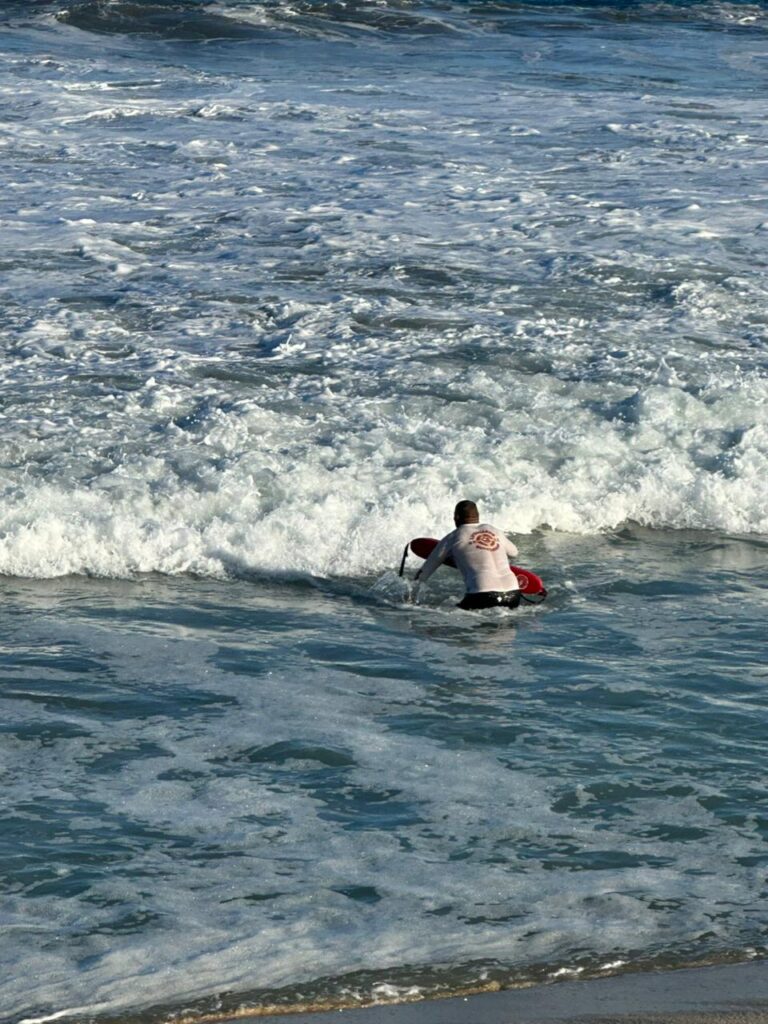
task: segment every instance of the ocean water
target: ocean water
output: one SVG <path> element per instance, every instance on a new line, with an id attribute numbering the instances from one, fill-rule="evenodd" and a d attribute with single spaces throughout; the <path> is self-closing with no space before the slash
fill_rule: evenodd
<path id="1" fill-rule="evenodd" d="M 768 3 L 689 2 L 522 3 L 509 0 L 73 0 L 0 4 L 0 321 L 2 328 L 0 431 L 0 778 L 0 1020 L 159 1021 L 273 1007 L 343 1006 L 572 977 L 768 956 L 766 610 L 768 399 Z M 513 613 L 459 613 L 457 574 L 442 568 L 414 605 L 396 567 L 409 537 L 447 532 L 455 500 L 468 497 L 512 537 L 551 590 L 547 603 Z"/>

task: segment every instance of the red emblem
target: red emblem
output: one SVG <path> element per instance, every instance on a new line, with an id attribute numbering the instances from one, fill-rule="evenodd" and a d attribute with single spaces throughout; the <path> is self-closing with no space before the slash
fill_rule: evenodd
<path id="1" fill-rule="evenodd" d="M 499 542 L 498 538 L 493 532 L 486 530 L 479 530 L 471 535 L 470 539 L 473 544 L 478 548 L 489 551 L 496 551 L 499 547 Z"/>

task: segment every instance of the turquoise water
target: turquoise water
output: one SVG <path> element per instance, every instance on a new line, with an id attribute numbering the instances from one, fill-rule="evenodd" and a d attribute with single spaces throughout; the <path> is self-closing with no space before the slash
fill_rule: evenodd
<path id="1" fill-rule="evenodd" d="M 271 1006 L 347 1005 L 499 985 L 766 956 L 766 472 L 765 59 L 768 22 L 764 4 L 258 3 L 5 3 L 2 13 L 0 144 L 7 181 L 0 199 L 0 377 L 0 753 L 2 764 L 0 1015 L 4 1021 L 148 1021 Z M 413 606 L 395 569 L 409 537 L 447 532 L 456 499 L 470 498 L 520 546 L 520 562 L 545 577 L 550 599 L 512 614 L 457 612 L 458 577 L 442 568 Z"/>
<path id="2" fill-rule="evenodd" d="M 763 565 L 765 545 L 753 540 L 635 529 L 590 539 L 543 534 L 527 542 L 553 583 L 552 602 L 510 618 L 497 613 L 459 615 L 448 601 L 413 609 L 377 596 L 392 581 L 220 581 L 148 577 L 137 580 L 6 580 L 2 587 L 5 793 L 9 797 L 2 842 L 5 906 L 4 989 L 28 1017 L 67 1007 L 77 1017 L 142 1006 L 215 1008 L 373 999 L 479 985 L 763 954 L 765 948 L 767 827 L 762 774 L 766 722 Z"/>

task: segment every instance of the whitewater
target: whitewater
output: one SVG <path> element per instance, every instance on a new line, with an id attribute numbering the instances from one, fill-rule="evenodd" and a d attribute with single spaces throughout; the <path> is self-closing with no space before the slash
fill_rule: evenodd
<path id="1" fill-rule="evenodd" d="M 0 1019 L 145 1019 L 274 1005 L 339 1005 L 568 976 L 766 955 L 768 820 L 765 805 L 765 555 L 768 548 L 768 223 L 765 86 L 768 69 L 768 6 L 761 3 L 559 3 L 278 0 L 80 0 L 3 4 L 0 13 L 0 343 L 0 625 L 6 825 L 0 841 L 5 927 L 0 943 Z M 446 533 L 461 497 L 514 538 L 523 564 L 545 576 L 551 600 L 513 616 L 457 613 L 458 579 L 441 569 L 414 607 L 396 570 L 407 539 Z"/>

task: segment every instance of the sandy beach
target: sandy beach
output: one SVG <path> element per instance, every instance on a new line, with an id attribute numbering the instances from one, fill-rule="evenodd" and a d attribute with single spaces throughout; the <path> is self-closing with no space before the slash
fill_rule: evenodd
<path id="1" fill-rule="evenodd" d="M 647 973 L 583 981 L 568 981 L 522 989 L 441 1000 L 284 1016 L 242 1016 L 225 1018 L 221 1024 L 257 1020 L 262 1024 L 290 1021 L 294 1024 L 330 1024 L 342 1015 L 349 1024 L 559 1024 L 567 1022 L 582 1024 L 732 1024 L 768 1024 L 768 960 L 744 964 L 706 967 L 655 973 Z"/>

